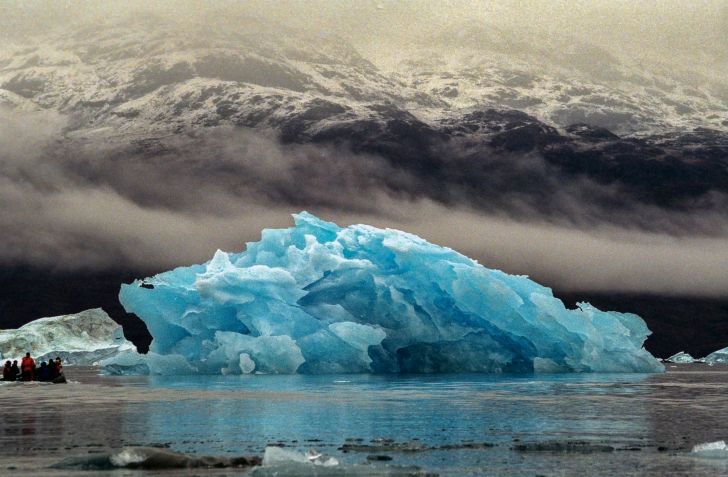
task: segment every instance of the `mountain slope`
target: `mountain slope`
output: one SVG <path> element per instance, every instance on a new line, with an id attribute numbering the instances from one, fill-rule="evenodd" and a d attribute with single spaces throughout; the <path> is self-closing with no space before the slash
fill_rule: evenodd
<path id="1" fill-rule="evenodd" d="M 728 186 L 728 136 L 722 123 L 726 107 L 709 84 L 701 89 L 671 77 L 642 73 L 605 52 L 589 46 L 468 26 L 434 39 L 449 48 L 447 57 L 433 48 L 401 52 L 411 58 L 398 63 L 399 71 L 385 73 L 338 37 L 309 34 L 242 16 L 211 29 L 207 23 L 191 20 L 182 24 L 154 18 L 81 27 L 70 34 L 50 34 L 31 46 L 6 50 L 0 57 L 0 98 L 16 110 L 47 110 L 66 116 L 63 151 L 75 174 L 90 178 L 89 165 L 107 164 L 110 157 L 161 168 L 166 160 L 180 165 L 168 175 L 172 180 L 190 160 L 189 170 L 201 169 L 199 158 L 185 159 L 184 154 L 206 142 L 206 132 L 220 127 L 249 129 L 275 136 L 283 143 L 318 144 L 382 158 L 398 173 L 362 172 L 373 176 L 367 188 L 383 188 L 387 193 L 430 198 L 445 204 L 462 203 L 482 211 L 520 214 L 511 204 L 523 203 L 540 215 L 564 218 L 560 194 L 575 195 L 575 200 L 591 205 L 590 220 L 620 220 L 634 202 L 650 207 L 715 211 L 724 205 Z M 255 172 L 232 165 L 230 187 L 238 191 Z M 296 192 L 298 203 L 330 205 L 337 201 L 309 202 L 304 191 Z M 101 158 L 90 159 L 73 149 L 104 151 Z M 212 170 L 220 150 L 203 149 Z M 128 195 L 127 186 L 102 177 L 121 195 Z M 650 217 L 632 221 L 649 228 Z"/>
<path id="2" fill-rule="evenodd" d="M 576 123 L 584 123 L 607 128 L 618 134 L 648 134 L 668 130 L 688 130 L 698 126 L 728 131 L 728 82 L 718 74 L 709 76 L 700 73 L 698 69 L 687 70 L 654 61 L 617 56 L 599 47 L 553 32 L 548 34 L 509 30 L 486 24 L 468 24 L 455 27 L 398 54 L 396 61 L 383 61 L 386 71 L 408 84 L 445 102 L 453 109 L 493 107 L 508 107 L 524 111 L 544 121 L 563 127 Z"/>

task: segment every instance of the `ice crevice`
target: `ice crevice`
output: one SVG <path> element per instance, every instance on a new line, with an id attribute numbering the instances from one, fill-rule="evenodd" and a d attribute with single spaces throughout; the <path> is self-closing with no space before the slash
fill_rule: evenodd
<path id="1" fill-rule="evenodd" d="M 119 298 L 126 310 L 142 318 L 153 337 L 149 355 L 129 353 L 103 361 L 108 373 L 190 374 L 297 373 L 401 373 L 484 372 L 493 373 L 567 372 L 658 372 L 664 368 L 642 345 L 650 332 L 642 319 L 633 314 L 601 311 L 584 302 L 569 310 L 550 290 L 528 278 L 490 269 L 457 252 L 404 232 L 358 224 L 343 228 L 304 212 L 294 215 L 295 226 L 287 229 L 264 229 L 260 241 L 247 244 L 246 250 L 237 254 L 218 251 L 208 263 L 174 269 L 121 287 Z"/>

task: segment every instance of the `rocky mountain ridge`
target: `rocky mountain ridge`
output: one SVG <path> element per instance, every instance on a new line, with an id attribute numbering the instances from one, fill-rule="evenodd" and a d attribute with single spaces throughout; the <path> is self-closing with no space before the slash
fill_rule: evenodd
<path id="1" fill-rule="evenodd" d="M 617 190 L 621 196 L 652 206 L 682 209 L 713 209 L 722 205 L 728 188 L 728 89 L 708 78 L 671 76 L 634 68 L 597 47 L 540 37 L 518 36 L 503 30 L 467 25 L 436 38 L 450 53 L 424 46 L 403 51 L 396 70 L 377 67 L 340 38 L 324 34 L 313 35 L 242 16 L 213 28 L 199 20 L 179 25 L 154 17 L 141 20 L 82 27 L 70 34 L 40 36 L 35 44 L 0 52 L 0 102 L 18 111 L 51 111 L 68 118 L 63 131 L 65 144 L 116 144 L 146 155 L 174 155 L 197 141 L 200 134 L 218 128 L 237 128 L 266 132 L 286 144 L 341 145 L 354 153 L 380 156 L 395 169 L 415 176 L 404 185 L 383 179 L 383 188 L 416 196 L 422 191 L 439 202 L 465 201 L 479 209 L 496 207 L 513 199 L 513 191 L 547 216 L 559 207 L 542 198 L 553 196 L 566 183 L 586 181 Z M 495 182 L 489 179 L 495 171 L 510 171 Z"/>

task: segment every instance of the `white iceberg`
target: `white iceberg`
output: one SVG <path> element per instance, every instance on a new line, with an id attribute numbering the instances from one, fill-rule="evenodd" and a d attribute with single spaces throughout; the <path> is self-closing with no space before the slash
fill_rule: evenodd
<path id="1" fill-rule="evenodd" d="M 728 364 L 728 347 L 717 350 L 703 358 L 703 362 L 707 363 L 711 365 L 716 364 Z"/>
<path id="2" fill-rule="evenodd" d="M 295 215 L 295 227 L 263 231 L 261 241 L 247 244 L 247 250 L 240 253 L 217 252 L 209 263 L 180 268 L 122 286 L 119 299 L 128 312 L 134 313 L 145 322 L 153 338 L 149 355 L 109 359 L 103 363 L 115 373 L 133 372 L 147 365 L 151 373 L 172 374 L 195 372 L 211 374 L 283 373 L 386 373 L 487 372 L 491 373 L 572 372 L 659 372 L 665 368 L 642 346 L 650 332 L 641 317 L 631 314 L 601 311 L 584 302 L 575 309 L 569 309 L 546 288 L 529 279 L 486 268 L 466 256 L 404 232 L 361 225 L 342 228 L 305 212 Z"/>
<path id="3" fill-rule="evenodd" d="M 682 351 L 675 354 L 666 359 L 667 362 L 674 363 L 687 364 L 694 363 L 695 359 L 689 354 Z"/>
<path id="4" fill-rule="evenodd" d="M 17 329 L 0 330 L 0 359 L 5 360 L 19 359 L 29 351 L 38 363 L 51 358 L 60 357 L 66 365 L 91 365 L 101 360 L 123 353 L 136 353 L 136 347 L 124 337 L 122 327 L 114 321 L 101 309 L 91 309 L 79 313 L 39 319 L 28 323 Z"/>

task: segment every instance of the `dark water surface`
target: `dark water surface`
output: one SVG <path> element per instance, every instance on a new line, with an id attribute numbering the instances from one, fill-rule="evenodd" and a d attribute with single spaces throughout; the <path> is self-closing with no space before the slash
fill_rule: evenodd
<path id="1" fill-rule="evenodd" d="M 349 375 L 307 376 L 99 377 L 93 368 L 68 368 L 69 385 L 0 384 L 0 475 L 180 475 L 179 470 L 148 472 L 125 469 L 101 472 L 47 469 L 67 456 L 87 456 L 131 446 L 160 446 L 188 454 L 221 456 L 262 455 L 267 444 L 303 452 L 312 448 L 338 458 L 343 473 L 349 464 L 368 464 L 373 471 L 415 465 L 427 472 L 442 475 L 713 475 L 728 474 L 728 460 L 699 458 L 689 452 L 695 444 L 728 438 L 728 368 L 685 364 L 658 375 L 572 375 L 502 376 L 480 375 L 396 376 Z M 243 470 L 223 469 L 204 471 L 196 469 L 188 475 L 239 475 Z"/>

